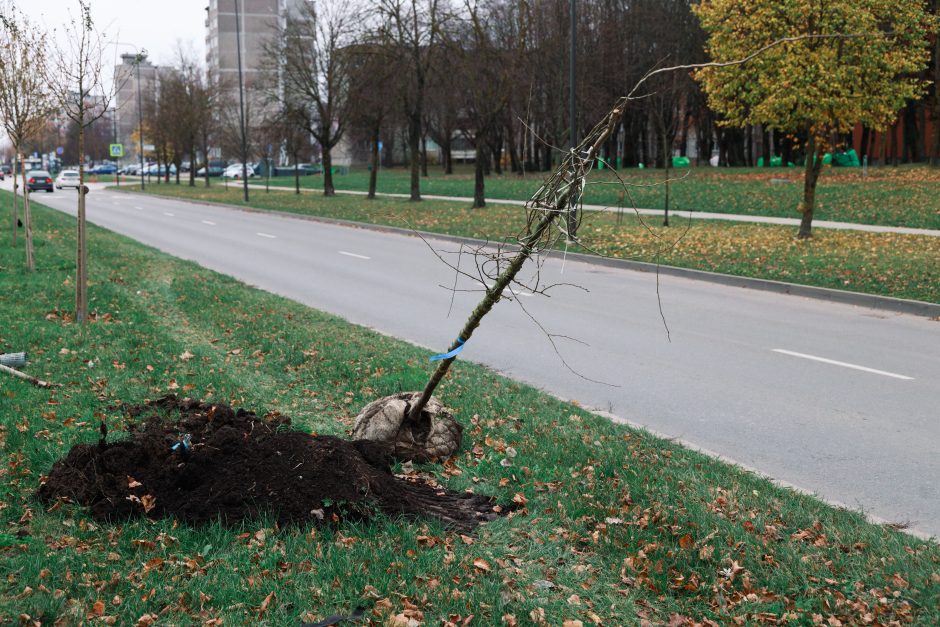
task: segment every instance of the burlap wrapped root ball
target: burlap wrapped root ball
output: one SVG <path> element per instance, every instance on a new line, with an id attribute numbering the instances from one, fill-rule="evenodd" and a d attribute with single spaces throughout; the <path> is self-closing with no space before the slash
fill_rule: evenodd
<path id="1" fill-rule="evenodd" d="M 407 414 L 412 404 L 420 398 L 422 392 L 403 392 L 373 401 L 363 408 L 355 420 L 352 435 L 353 439 L 363 439 L 381 443 L 386 446 L 391 454 L 398 459 L 422 462 L 448 458 L 459 449 L 462 441 L 462 426 L 454 420 L 449 410 L 436 398 L 432 396 L 422 412 L 422 419 L 414 424 L 406 422 Z"/>

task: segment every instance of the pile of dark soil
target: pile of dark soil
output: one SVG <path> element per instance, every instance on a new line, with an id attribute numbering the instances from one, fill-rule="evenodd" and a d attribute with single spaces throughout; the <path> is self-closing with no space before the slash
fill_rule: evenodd
<path id="1" fill-rule="evenodd" d="M 169 396 L 129 411 L 139 422 L 128 437 L 108 444 L 104 436 L 98 444 L 75 445 L 65 458 L 55 463 L 37 495 L 46 502 L 63 497 L 89 507 L 94 518 L 113 520 L 132 516 L 173 517 L 193 524 L 219 520 L 229 524 L 271 513 L 280 523 L 336 523 L 346 519 L 366 519 L 378 512 L 411 517 L 432 517 L 460 530 L 470 530 L 482 521 L 495 519 L 502 510 L 487 497 L 458 493 L 395 477 L 390 470 L 391 460 L 381 446 L 365 440 L 352 441 L 289 430 L 290 418 L 278 415 L 260 417 L 246 410 Z"/>

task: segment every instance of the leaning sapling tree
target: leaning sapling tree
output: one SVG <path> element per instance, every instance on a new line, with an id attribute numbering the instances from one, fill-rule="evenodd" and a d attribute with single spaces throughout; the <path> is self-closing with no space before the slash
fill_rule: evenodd
<path id="1" fill-rule="evenodd" d="M 48 36 L 31 23 L 11 0 L 0 5 L 0 110 L 0 121 L 13 147 L 15 165 L 18 156 L 22 154 L 27 143 L 38 135 L 45 125 L 54 103 L 45 79 L 34 69 L 45 65 Z M 26 169 L 21 167 L 27 268 L 31 271 L 35 269 L 32 229 L 32 218 L 26 186 Z M 15 247 L 18 221 L 16 207 L 17 201 L 16 170 L 15 166 L 13 170 L 14 192 L 12 219 L 13 243 Z"/>
<path id="2" fill-rule="evenodd" d="M 64 44 L 48 67 L 49 71 L 48 81 L 52 86 L 61 111 L 75 124 L 78 131 L 79 185 L 77 219 L 76 304 L 75 320 L 80 323 L 85 321 L 88 306 L 87 287 L 86 198 L 84 163 L 85 145 L 85 134 L 88 128 L 104 115 L 120 85 L 113 85 L 110 90 L 105 90 L 105 78 L 104 35 L 96 28 L 90 9 L 90 0 L 77 0 L 78 15 L 71 15 L 65 26 Z"/>
<path id="3" fill-rule="evenodd" d="M 887 127 L 907 101 L 922 96 L 925 84 L 914 76 L 923 69 L 929 57 L 927 37 L 937 24 L 920 0 L 832 0 L 825 2 L 802 0 L 784 2 L 723 0 L 705 0 L 694 8 L 708 36 L 707 50 L 716 63 L 734 59 L 777 40 L 789 39 L 750 64 L 706 67 L 697 73 L 712 109 L 722 115 L 726 126 L 761 124 L 807 137 L 804 191 L 799 210 L 802 215 L 799 238 L 811 237 L 816 187 L 821 169 L 823 153 L 836 148 L 836 136 L 850 132 L 858 122 L 878 131 Z"/>

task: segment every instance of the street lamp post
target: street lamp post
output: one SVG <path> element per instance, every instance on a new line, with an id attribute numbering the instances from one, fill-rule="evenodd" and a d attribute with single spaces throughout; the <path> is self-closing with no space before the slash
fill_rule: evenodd
<path id="1" fill-rule="evenodd" d="M 248 180 L 247 173 L 247 143 L 244 95 L 244 81 L 242 65 L 241 42 L 241 29 L 239 13 L 239 0 L 232 0 L 235 6 L 236 28 L 236 39 L 239 85 L 240 118 L 241 140 L 242 164 L 242 172 L 243 192 L 244 202 L 249 202 Z"/>
<path id="2" fill-rule="evenodd" d="M 135 60 L 137 84 L 138 116 L 139 151 L 140 173 L 140 183 L 142 192 L 145 188 L 144 167 L 143 133 L 142 122 L 142 105 L 141 92 L 140 69 L 140 65 L 143 59 L 143 53 L 139 51 Z"/>

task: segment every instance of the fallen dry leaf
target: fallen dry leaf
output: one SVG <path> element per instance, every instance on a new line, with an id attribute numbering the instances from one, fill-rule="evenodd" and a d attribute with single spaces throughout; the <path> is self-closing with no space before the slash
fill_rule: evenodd
<path id="1" fill-rule="evenodd" d="M 473 561 L 473 565 L 478 569 L 488 572 L 491 570 L 489 563 L 485 560 L 481 558 L 478 558 Z"/>

